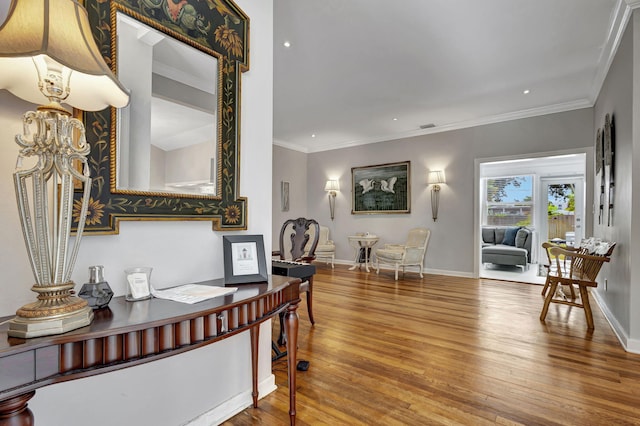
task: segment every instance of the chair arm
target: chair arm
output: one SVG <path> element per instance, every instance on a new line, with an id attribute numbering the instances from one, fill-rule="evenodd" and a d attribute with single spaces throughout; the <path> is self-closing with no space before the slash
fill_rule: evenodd
<path id="1" fill-rule="evenodd" d="M 272 251 L 272 257 L 279 256 L 277 257 L 281 257 L 281 252 L 279 251 Z"/>
<path id="2" fill-rule="evenodd" d="M 385 244 L 383 247 L 383 249 L 396 250 L 400 251 L 405 249 L 405 245 L 399 244 Z"/>
<path id="3" fill-rule="evenodd" d="M 424 249 L 421 247 L 406 247 L 405 252 L 405 261 L 416 262 L 417 262 L 423 259 L 424 255 Z"/>

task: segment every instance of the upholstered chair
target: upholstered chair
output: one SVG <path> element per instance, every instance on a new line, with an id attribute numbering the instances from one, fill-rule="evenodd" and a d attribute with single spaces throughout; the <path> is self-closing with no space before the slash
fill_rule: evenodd
<path id="1" fill-rule="evenodd" d="M 375 251 L 376 261 L 376 273 L 379 274 L 380 268 L 380 264 L 392 265 L 395 270 L 395 280 L 398 280 L 398 271 L 401 266 L 402 270 L 404 276 L 406 266 L 418 266 L 420 277 L 423 278 L 423 263 L 427 248 L 430 235 L 430 230 L 426 228 L 414 228 L 409 231 L 407 239 L 404 244 L 386 244 Z"/>
<path id="2" fill-rule="evenodd" d="M 329 237 L 329 228 L 325 226 L 320 225 L 320 231 L 319 238 L 315 253 L 316 257 L 316 260 L 324 259 L 328 265 L 330 261 L 332 269 L 334 268 L 335 250 L 336 248 L 334 243 Z"/>

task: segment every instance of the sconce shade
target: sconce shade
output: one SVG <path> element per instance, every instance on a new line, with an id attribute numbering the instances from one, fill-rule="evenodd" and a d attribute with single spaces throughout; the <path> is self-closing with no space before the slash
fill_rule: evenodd
<path id="1" fill-rule="evenodd" d="M 447 183 L 445 181 L 444 171 L 430 171 L 427 176 L 427 184 L 430 185 L 435 185 Z"/>
<path id="2" fill-rule="evenodd" d="M 337 180 L 327 180 L 325 187 L 325 191 L 339 191 L 339 181 Z"/>
<path id="3" fill-rule="evenodd" d="M 47 103 L 47 97 L 39 88 L 39 82 L 47 78 L 47 68 L 62 76 L 62 85 L 65 89 L 72 88 L 66 98 L 61 97 L 61 101 L 73 107 L 88 111 L 99 111 L 111 105 L 115 107 L 123 107 L 128 104 L 129 96 L 127 91 L 112 73 L 103 58 L 92 35 L 86 10 L 74 0 L 12 0 L 7 18 L 0 31 L 0 89 L 6 89 L 18 97 L 38 105 Z"/>

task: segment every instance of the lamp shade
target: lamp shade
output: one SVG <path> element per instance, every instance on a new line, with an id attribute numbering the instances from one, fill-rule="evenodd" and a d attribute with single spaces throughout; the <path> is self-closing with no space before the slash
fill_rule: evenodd
<path id="1" fill-rule="evenodd" d="M 27 101 L 37 104 L 45 104 L 49 99 L 39 90 L 39 83 L 44 77 L 37 67 L 46 63 L 49 70 L 54 70 L 65 78 L 69 76 L 68 84 L 63 82 L 64 86 L 69 88 L 69 95 L 62 101 L 73 107 L 89 111 L 102 110 L 108 106 L 123 107 L 128 104 L 129 98 L 127 91 L 112 73 L 104 61 L 92 35 L 86 10 L 74 0 L 13 0 L 10 6 L 7 18 L 0 30 L 0 87 Z"/>
<path id="2" fill-rule="evenodd" d="M 445 181 L 444 171 L 430 171 L 427 176 L 427 184 L 430 185 L 434 185 L 447 183 Z"/>
<path id="3" fill-rule="evenodd" d="M 325 187 L 325 191 L 339 191 L 339 181 L 337 180 L 327 180 Z"/>

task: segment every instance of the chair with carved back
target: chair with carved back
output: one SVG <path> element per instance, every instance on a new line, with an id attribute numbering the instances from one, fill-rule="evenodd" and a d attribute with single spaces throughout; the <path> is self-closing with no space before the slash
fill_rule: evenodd
<path id="1" fill-rule="evenodd" d="M 281 260 L 307 263 L 311 263 L 315 258 L 315 251 L 317 247 L 320 233 L 319 223 L 314 219 L 300 218 L 294 219 L 290 219 L 284 222 L 281 229 L 279 237 L 279 251 L 272 251 L 272 256 L 277 257 Z M 308 315 L 311 323 L 315 324 L 312 307 L 313 279 L 313 275 L 301 278 L 303 282 L 300 287 L 300 292 L 306 292 L 307 306 Z"/>
<path id="2" fill-rule="evenodd" d="M 540 321 L 545 321 L 550 303 L 555 303 L 584 308 L 588 329 L 593 329 L 594 325 L 592 311 L 590 305 L 588 287 L 597 287 L 596 278 L 603 264 L 610 261 L 610 257 L 616 244 L 612 242 L 604 254 L 591 254 L 585 247 L 575 251 L 559 247 L 552 247 L 548 250 L 555 263 L 555 268 L 550 269 L 547 277 L 548 289 L 540 317 Z M 559 285 L 578 286 L 580 297 L 567 298 L 564 294 L 558 295 L 557 290 Z M 563 267 L 564 259 L 569 259 L 569 268 Z"/>

